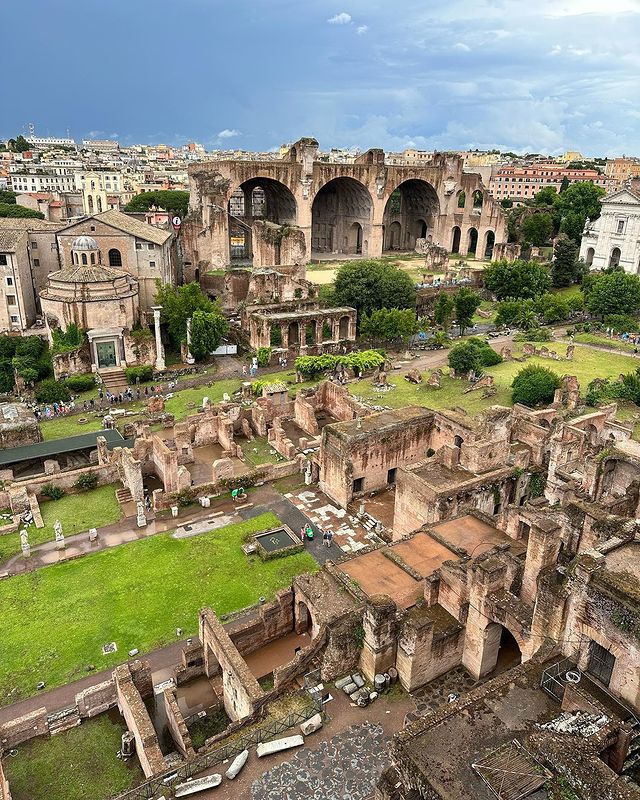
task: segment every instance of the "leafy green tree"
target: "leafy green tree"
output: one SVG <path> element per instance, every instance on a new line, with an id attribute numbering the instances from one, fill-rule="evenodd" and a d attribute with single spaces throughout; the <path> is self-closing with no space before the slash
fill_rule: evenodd
<path id="1" fill-rule="evenodd" d="M 192 316 L 191 335 L 191 351 L 196 361 L 201 361 L 207 358 L 209 354 L 218 347 L 228 326 L 226 321 L 222 314 L 217 309 L 211 312 L 195 311 Z"/>
<path id="2" fill-rule="evenodd" d="M 530 243 L 535 246 L 543 246 L 547 244 L 553 233 L 553 219 L 550 213 L 544 212 L 542 213 L 537 213 L 527 217 L 522 224 L 522 234 L 525 241 Z"/>
<path id="3" fill-rule="evenodd" d="M 436 300 L 434 308 L 434 321 L 443 328 L 445 332 L 448 332 L 449 326 L 452 318 L 455 305 L 452 296 L 445 292 L 440 292 Z"/>
<path id="4" fill-rule="evenodd" d="M 15 204 L 17 195 L 16 192 L 9 190 L 0 190 L 0 204 Z"/>
<path id="5" fill-rule="evenodd" d="M 16 204 L 15 201 L 12 203 L 8 203 L 0 202 L 0 218 L 31 218 L 44 219 L 44 214 L 41 212 L 33 210 L 21 205 Z"/>
<path id="6" fill-rule="evenodd" d="M 376 309 L 387 308 L 407 309 L 415 307 L 416 290 L 410 276 L 404 271 L 386 262 L 374 259 L 349 261 L 342 265 L 338 271 L 334 285 L 333 302 L 339 305 L 347 305 L 356 308 L 360 315 L 364 312 L 369 314 Z"/>
<path id="7" fill-rule="evenodd" d="M 360 323 L 360 334 L 365 337 L 369 337 L 373 339 L 382 339 L 390 341 L 405 340 L 416 332 L 417 324 L 414 312 L 410 309 L 378 309 L 368 315 L 364 311 Z"/>
<path id="8" fill-rule="evenodd" d="M 582 268 L 578 259 L 579 248 L 573 239 L 564 236 L 559 238 L 555 245 L 552 266 L 552 282 L 555 287 L 563 287 L 568 286 L 578 281 L 582 274 Z"/>
<path id="9" fill-rule="evenodd" d="M 41 382 L 36 389 L 36 400 L 40 403 L 66 402 L 70 400 L 70 393 L 65 384 L 54 379 L 48 379 Z"/>
<path id="10" fill-rule="evenodd" d="M 534 261 L 526 261 L 519 259 L 511 263 L 505 259 L 492 263 L 485 271 L 485 287 L 494 294 L 500 300 L 507 298 L 524 299 L 537 297 L 547 291 L 551 285 L 550 273 L 546 267 Z"/>
<path id="11" fill-rule="evenodd" d="M 542 189 L 534 195 L 532 205 L 537 206 L 552 206 L 555 204 L 558 194 L 553 186 L 549 186 Z"/>
<path id="12" fill-rule="evenodd" d="M 157 191 L 144 192 L 135 196 L 125 207 L 125 211 L 147 211 L 152 205 L 163 209 L 177 213 L 180 217 L 186 217 L 188 212 L 189 192 L 180 190 L 155 190 Z"/>
<path id="13" fill-rule="evenodd" d="M 546 293 L 537 299 L 536 304 L 536 311 L 541 314 L 545 322 L 552 323 L 567 319 L 569 315 L 569 304 L 561 295 L 552 293 Z"/>
<path id="14" fill-rule="evenodd" d="M 459 327 L 461 335 L 464 335 L 465 330 L 473 325 L 473 317 L 481 302 L 481 297 L 476 293 L 466 287 L 462 287 L 454 296 L 453 300 L 454 302 L 457 323 Z"/>
<path id="15" fill-rule="evenodd" d="M 9 140 L 13 142 L 12 149 L 16 152 L 25 152 L 30 150 L 31 146 L 28 142 L 23 135 L 18 135 L 15 140 Z"/>
<path id="16" fill-rule="evenodd" d="M 513 206 L 513 200 L 510 198 L 503 198 L 501 201 L 501 207 L 504 209 L 511 209 Z"/>
<path id="17" fill-rule="evenodd" d="M 512 382 L 512 401 L 532 408 L 541 405 L 547 405 L 553 401 L 555 390 L 561 386 L 561 379 L 556 373 L 545 367 L 531 364 L 519 371 Z"/>
<path id="18" fill-rule="evenodd" d="M 570 186 L 570 182 L 567 176 L 565 175 L 562 180 L 560 190 L 560 194 L 564 193 L 569 187 Z"/>
<path id="19" fill-rule="evenodd" d="M 512 298 L 508 298 L 497 303 L 497 311 L 495 321 L 497 325 L 513 325 L 521 329 L 526 330 L 530 329 L 536 326 L 537 322 L 535 311 L 535 305 L 534 301 L 530 299 L 524 300 L 517 300 Z"/>
<path id="20" fill-rule="evenodd" d="M 588 289 L 585 293 L 586 304 L 588 309 L 592 314 L 602 316 L 613 314 L 625 314 L 636 315 L 640 309 L 640 278 L 636 275 L 619 272 L 614 272 L 606 274 L 586 276 L 593 279 L 589 281 Z"/>
<path id="21" fill-rule="evenodd" d="M 612 314 L 605 316 L 604 321 L 605 326 L 613 328 L 617 333 L 634 332 L 639 331 L 638 320 L 628 315 L 622 314 Z"/>
<path id="22" fill-rule="evenodd" d="M 578 243 L 580 242 L 587 217 L 592 221 L 600 216 L 601 210 L 600 199 L 606 194 L 605 189 L 587 181 L 573 183 L 563 192 L 559 195 L 555 205 L 561 219 L 560 226 L 560 232 L 564 233 Z"/>
<path id="23" fill-rule="evenodd" d="M 202 291 L 199 284 L 195 282 L 176 287 L 169 284 L 163 284 L 157 279 L 156 286 L 155 304 L 163 306 L 160 319 L 166 324 L 169 337 L 174 347 L 178 349 L 181 343 L 186 340 L 186 331 L 187 319 L 194 316 L 196 312 L 201 311 L 207 314 L 216 314 L 224 319 L 218 305 L 210 300 Z M 209 321 L 204 327 L 209 327 L 211 323 Z"/>

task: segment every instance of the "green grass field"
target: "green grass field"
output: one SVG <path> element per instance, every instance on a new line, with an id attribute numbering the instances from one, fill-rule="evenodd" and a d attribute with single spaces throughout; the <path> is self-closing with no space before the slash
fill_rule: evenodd
<path id="1" fill-rule="evenodd" d="M 84 722 L 79 726 L 52 737 L 39 737 L 19 746 L 16 757 L 7 757 L 4 762 L 13 800 L 105 800 L 136 786 L 145 779 L 137 758 L 124 762 L 116 758 L 126 726 L 118 720 L 113 712 Z"/>
<path id="2" fill-rule="evenodd" d="M 240 548 L 247 535 L 279 525 L 277 516 L 269 512 L 247 521 L 177 541 L 168 532 L 0 581 L 0 606 L 3 610 L 2 643 L 0 650 L 0 705 L 35 694 L 37 682 L 43 680 L 49 689 L 85 675 L 88 663 L 101 670 L 126 660 L 128 651 L 136 647 L 143 653 L 174 641 L 177 626 L 187 635 L 197 634 L 199 609 L 208 605 L 221 614 L 253 605 L 261 596 L 272 597 L 277 589 L 288 586 L 295 575 L 318 568 L 315 561 L 305 552 L 264 562 L 258 557 L 247 558 Z M 112 640 L 117 643 L 118 653 L 102 656 L 101 647 Z"/>
<path id="3" fill-rule="evenodd" d="M 579 343 L 590 344 L 622 352 L 633 353 L 637 346 L 633 344 L 617 339 L 610 339 L 604 334 L 599 335 L 590 333 L 578 333 L 574 335 L 574 342 Z"/>
<path id="4" fill-rule="evenodd" d="M 56 520 L 60 520 L 65 537 L 87 530 L 91 527 L 98 528 L 111 523 L 116 522 L 120 519 L 120 508 L 115 495 L 117 485 L 108 485 L 77 494 L 65 496 L 59 500 L 43 500 L 40 504 L 41 511 L 45 527 L 39 529 L 32 525 L 29 529 L 29 542 L 32 547 L 55 539 L 54 524 Z M 0 536 L 0 564 L 12 555 L 20 552 L 20 543 L 19 532 Z"/>
<path id="5" fill-rule="evenodd" d="M 550 359 L 531 357 L 526 362 L 511 361 L 487 368 L 486 372 L 494 376 L 497 393 L 493 397 L 483 398 L 482 391 L 463 393 L 470 385 L 467 381 L 443 377 L 441 389 L 428 388 L 424 383 L 416 385 L 393 373 L 389 374 L 389 381 L 396 384 L 396 390 L 382 393 L 372 385 L 371 378 L 349 385 L 351 393 L 375 404 L 397 408 L 412 404 L 420 405 L 439 410 L 461 407 L 474 416 L 491 405 L 511 405 L 511 383 L 516 374 L 527 364 L 537 364 L 547 367 L 561 376 L 565 374 L 576 375 L 580 382 L 583 396 L 589 382 L 596 377 L 613 378 L 624 372 L 634 371 L 638 363 L 636 359 L 614 353 L 606 354 L 587 347 L 576 346 L 574 361 L 554 361 Z M 555 347 L 560 354 L 564 351 L 564 345 L 558 343 Z M 554 343 L 549 343 L 548 347 L 554 350 Z"/>

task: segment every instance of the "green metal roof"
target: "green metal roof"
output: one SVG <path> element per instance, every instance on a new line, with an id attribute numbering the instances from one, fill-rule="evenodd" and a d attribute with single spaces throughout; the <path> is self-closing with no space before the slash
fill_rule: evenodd
<path id="1" fill-rule="evenodd" d="M 119 446 L 131 446 L 133 440 L 125 440 L 117 429 L 104 429 L 70 437 L 26 445 L 18 447 L 5 449 L 0 451 L 0 467 L 7 467 L 12 464 L 39 458 L 54 458 L 58 455 L 84 449 L 93 449 L 97 447 L 96 440 L 98 436 L 102 436 L 106 439 L 109 450 Z"/>

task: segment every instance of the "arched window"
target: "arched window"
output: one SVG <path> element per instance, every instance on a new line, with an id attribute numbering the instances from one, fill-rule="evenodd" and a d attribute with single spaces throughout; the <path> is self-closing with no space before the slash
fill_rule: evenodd
<path id="1" fill-rule="evenodd" d="M 89 213 L 92 214 L 94 210 L 93 199 L 94 198 L 90 195 L 89 194 L 87 200 Z"/>
<path id="2" fill-rule="evenodd" d="M 467 254 L 475 256 L 476 255 L 478 240 L 478 232 L 476 228 L 470 228 L 468 236 L 468 243 Z"/>
<path id="3" fill-rule="evenodd" d="M 122 266 L 122 259 L 120 251 L 114 248 L 109 250 L 108 254 L 109 266 L 118 267 Z"/>
<path id="4" fill-rule="evenodd" d="M 97 199 L 97 207 L 98 213 L 102 212 L 102 201 L 101 196 L 98 196 Z"/>
<path id="5" fill-rule="evenodd" d="M 462 209 L 465 207 L 466 201 L 466 194 L 464 190 L 463 190 L 458 193 L 457 200 L 457 207 Z"/>
<path id="6" fill-rule="evenodd" d="M 482 208 L 483 202 L 483 194 L 480 190 L 476 190 L 473 194 L 473 206 L 474 210 L 478 210 Z"/>
<path id="7" fill-rule="evenodd" d="M 73 252 L 72 255 L 72 259 L 74 264 L 75 263 L 77 266 L 79 263 L 78 256 L 77 252 Z"/>
<path id="8" fill-rule="evenodd" d="M 90 261 L 91 265 L 94 265 L 95 263 L 95 253 L 91 252 L 90 257 Z"/>
<path id="9" fill-rule="evenodd" d="M 587 249 L 586 258 L 586 265 L 590 267 L 593 263 L 594 256 L 595 254 L 595 250 L 592 246 Z"/>
<path id="10" fill-rule="evenodd" d="M 452 233 L 452 240 L 451 253 L 460 253 L 461 236 L 461 230 L 459 226 L 454 226 Z"/>
<path id="11" fill-rule="evenodd" d="M 609 267 L 616 267 L 620 264 L 621 252 L 620 248 L 615 247 L 611 252 L 609 263 Z"/>
<path id="12" fill-rule="evenodd" d="M 82 265 L 87 265 L 87 255 L 86 253 L 82 253 L 81 257 L 82 263 Z"/>

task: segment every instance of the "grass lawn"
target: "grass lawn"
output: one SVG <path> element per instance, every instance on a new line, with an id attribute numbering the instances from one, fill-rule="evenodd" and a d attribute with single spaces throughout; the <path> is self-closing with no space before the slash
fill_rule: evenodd
<path id="1" fill-rule="evenodd" d="M 241 439 L 240 442 L 242 451 L 245 459 L 251 464 L 255 466 L 268 463 L 276 463 L 285 459 L 281 456 L 272 454 L 273 447 L 268 443 L 267 438 L 257 437 L 252 441 Z"/>
<path id="2" fill-rule="evenodd" d="M 68 495 L 58 500 L 43 500 L 40 506 L 45 527 L 37 529 L 33 524 L 29 529 L 29 544 L 33 546 L 55 539 L 54 524 L 56 520 L 60 520 L 65 537 L 87 530 L 91 527 L 100 527 L 118 521 L 120 517 L 120 508 L 115 495 L 116 485 L 106 485 L 95 489 L 72 495 Z M 0 536 L 0 564 L 9 557 L 20 552 L 20 543 L 19 532 Z"/>
<path id="3" fill-rule="evenodd" d="M 4 762 L 13 800 L 106 800 L 139 784 L 145 779 L 137 758 L 132 758 L 126 763 L 116 758 L 126 726 L 117 719 L 117 711 L 84 722 L 79 726 L 51 737 L 39 737 L 19 746 L 16 757 L 7 757 Z"/>
<path id="4" fill-rule="evenodd" d="M 497 313 L 497 304 L 491 301 L 482 300 L 479 307 L 483 312 L 491 312 L 491 317 L 482 317 L 476 313 L 473 317 L 473 324 L 487 324 L 494 323 Z"/>
<path id="5" fill-rule="evenodd" d="M 602 335 L 587 333 L 578 333 L 574 335 L 574 341 L 578 343 L 591 344 L 625 352 L 633 353 L 637 346 L 631 343 L 623 341 L 619 339 L 609 339 L 606 335 Z"/>
<path id="6" fill-rule="evenodd" d="M 127 652 L 136 647 L 143 653 L 175 641 L 175 628 L 183 628 L 185 636 L 198 633 L 198 609 L 210 605 L 219 615 L 252 605 L 262 596 L 271 598 L 277 589 L 288 586 L 295 575 L 318 568 L 316 563 L 306 551 L 264 562 L 258 557 L 247 558 L 240 548 L 247 535 L 280 525 L 277 516 L 268 512 L 253 519 L 177 541 L 168 532 L 0 581 L 0 606 L 3 610 L 2 643 L 0 650 L 0 705 L 35 694 L 37 681 L 45 681 L 48 689 L 84 676 L 89 663 L 101 670 L 127 660 Z M 105 657 L 101 654 L 102 645 L 115 640 L 118 651 Z"/>
<path id="7" fill-rule="evenodd" d="M 515 376 L 524 366 L 532 363 L 547 367 L 559 375 L 568 374 L 576 375 L 581 385 L 583 396 L 589 382 L 596 377 L 615 378 L 621 373 L 635 370 L 637 363 L 636 359 L 613 353 L 607 354 L 585 347 L 576 346 L 574 362 L 569 362 L 533 357 L 524 362 L 510 361 L 486 369 L 487 373 L 494 375 L 497 394 L 492 397 L 482 398 L 482 391 L 463 393 L 469 384 L 465 381 L 443 377 L 441 389 L 433 389 L 422 384 L 416 385 L 393 373 L 388 374 L 390 383 L 396 384 L 396 389 L 385 393 L 379 391 L 372 384 L 371 378 L 349 385 L 351 393 L 379 405 L 397 408 L 413 403 L 438 410 L 460 407 L 474 415 L 492 405 L 511 405 L 511 395 L 510 384 Z M 548 348 L 553 349 L 553 343 L 548 343 Z"/>

